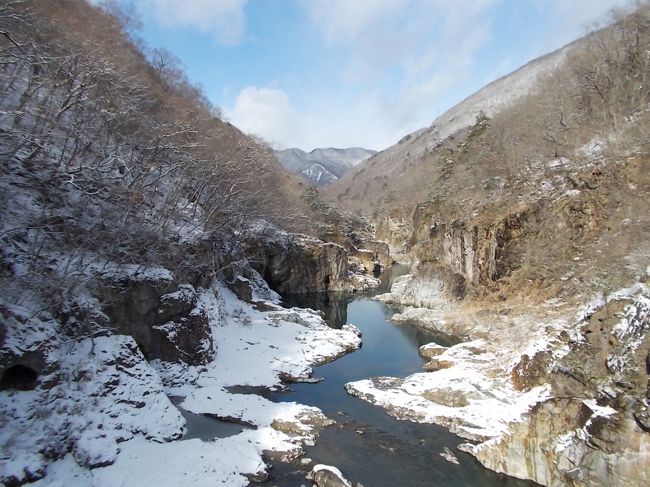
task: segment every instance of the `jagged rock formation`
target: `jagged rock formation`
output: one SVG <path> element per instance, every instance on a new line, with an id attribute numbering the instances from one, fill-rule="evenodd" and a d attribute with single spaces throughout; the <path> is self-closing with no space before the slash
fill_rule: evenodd
<path id="1" fill-rule="evenodd" d="M 382 266 L 380 262 L 385 262 L 391 258 L 381 252 L 385 248 L 380 244 L 376 244 L 378 252 L 354 249 L 354 255 L 364 254 L 368 267 L 363 266 L 358 258 L 351 257 L 349 262 L 348 252 L 340 245 L 304 235 L 279 232 L 271 232 L 264 235 L 259 235 L 246 241 L 244 252 L 248 260 L 270 286 L 280 294 L 297 294 L 331 292 L 353 292 L 379 286 L 379 281 L 371 276 L 374 270 L 380 271 Z"/>
<path id="2" fill-rule="evenodd" d="M 317 187 L 327 186 L 340 178 L 354 167 L 374 155 L 376 151 L 360 148 L 337 149 L 333 148 L 315 149 L 308 153 L 296 148 L 274 151 L 275 155 L 285 168 L 293 173 L 301 176 Z"/>
<path id="3" fill-rule="evenodd" d="M 537 352 L 533 357 L 523 356 L 519 364 L 537 360 L 537 370 L 532 373 L 524 367 L 512 369 L 521 378 L 550 381 L 555 397 L 537 404 L 530 412 L 526 421 L 513 426 L 505 435 L 491 444 L 476 447 L 473 452 L 483 464 L 497 471 L 505 471 L 520 478 L 530 478 L 544 485 L 558 486 L 565 485 L 587 486 L 600 483 L 610 485 L 642 485 L 650 481 L 650 424 L 646 402 L 650 395 L 649 364 L 650 356 L 650 303 L 648 290 L 642 285 L 611 296 L 604 302 L 597 304 L 587 311 L 587 316 L 576 326 L 577 334 L 569 340 L 568 349 L 560 359 L 553 358 L 553 350 Z M 528 388 L 530 383 L 520 384 L 520 388 Z"/>

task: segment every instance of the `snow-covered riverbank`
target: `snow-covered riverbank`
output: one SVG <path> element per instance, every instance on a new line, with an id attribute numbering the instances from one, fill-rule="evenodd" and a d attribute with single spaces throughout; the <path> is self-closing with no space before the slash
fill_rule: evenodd
<path id="1" fill-rule="evenodd" d="M 0 391 L 0 406 L 3 413 L 1 474 L 4 478 L 35 479 L 46 475 L 34 485 L 153 485 L 247 485 L 250 477 L 263 477 L 266 466 L 263 458 L 294 458 L 302 453 L 301 446 L 305 441 L 312 442 L 322 427 L 331 422 L 317 409 L 293 403 L 274 404 L 256 395 L 231 394 L 226 388 L 239 385 L 280 388 L 282 379 L 302 380 L 311 376 L 311 366 L 332 360 L 359 347 L 362 341 L 353 327 L 337 330 L 329 328 L 318 314 L 309 310 L 280 308 L 277 296 L 269 292 L 259 311 L 252 305 L 241 301 L 223 285 L 215 283 L 212 288 L 198 291 L 198 305 L 209 317 L 213 342 L 217 350 L 215 359 L 204 366 L 191 366 L 154 361 L 148 364 L 131 337 L 115 335 L 60 345 L 61 380 L 52 387 L 39 386 L 33 391 Z M 168 399 L 169 395 L 185 397 L 181 407 L 191 411 L 240 421 L 255 427 L 234 436 L 213 441 L 183 440 L 184 419 Z M 57 438 L 50 433 L 63 430 L 74 431 L 68 445 L 52 445 L 52 454 L 64 449 L 70 453 L 53 463 L 43 452 L 43 443 Z"/>
<path id="2" fill-rule="evenodd" d="M 429 360 L 422 372 L 404 377 L 377 377 L 346 383 L 348 393 L 383 408 L 394 417 L 415 422 L 439 424 L 474 442 L 462 447 L 490 469 L 546 485 L 566 485 L 566 478 L 581 481 L 575 485 L 589 485 L 597 480 L 607 479 L 618 485 L 639 485 L 648 479 L 648 439 L 641 429 L 647 417 L 647 405 L 628 399 L 632 395 L 642 396 L 647 386 L 642 364 L 648 355 L 647 330 L 650 291 L 644 283 L 633 285 L 580 306 L 550 300 L 541 306 L 497 309 L 459 310 L 441 303 L 431 308 L 407 308 L 392 317 L 394 323 L 417 323 L 424 328 L 466 337 L 469 341 L 448 347 L 432 344 L 420 347 L 420 355 Z M 411 304 L 413 295 L 403 291 L 408 287 L 398 285 L 388 294 L 376 297 L 383 302 Z M 604 342 L 609 343 L 600 360 L 594 360 L 587 351 Z M 434 282 L 429 296 L 435 296 L 438 288 Z"/>

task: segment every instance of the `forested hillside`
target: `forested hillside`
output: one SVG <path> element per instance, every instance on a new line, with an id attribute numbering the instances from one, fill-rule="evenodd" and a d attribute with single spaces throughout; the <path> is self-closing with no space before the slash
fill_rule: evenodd
<path id="1" fill-rule="evenodd" d="M 489 468 L 546 485 L 642 485 L 648 482 L 648 416 L 650 343 L 648 318 L 650 261 L 650 4 L 643 2 L 613 13 L 602 26 L 571 45 L 489 85 L 438 119 L 439 123 L 404 137 L 398 144 L 374 156 L 327 189 L 340 205 L 362 212 L 374 224 L 378 237 L 388 240 L 397 259 L 412 263 L 411 275 L 401 278 L 381 300 L 407 307 L 392 319 L 400 323 L 416 323 L 435 331 L 465 336 L 468 342 L 453 347 L 427 346 L 420 348 L 427 372 L 402 378 L 376 378 L 346 384 L 349 393 L 381 406 L 396 418 L 441 424 L 481 444 L 465 448 Z M 481 105 L 481 100 L 502 100 L 470 120 L 464 110 Z M 535 76 L 527 79 L 527 93 L 510 93 L 532 65 Z"/>
<path id="2" fill-rule="evenodd" d="M 649 62 L 647 52 L 649 43 L 648 8 L 645 4 L 632 14 L 619 12 L 603 27 L 551 56 L 531 63 L 535 76 L 526 75 L 530 93 L 513 97 L 510 90 L 526 67 L 496 82 L 467 100 L 497 98 L 501 88 L 505 102 L 490 109 L 491 115 L 482 113 L 449 136 L 439 137 L 455 120 L 443 114 L 436 126 L 417 132 L 360 165 L 327 190 L 339 205 L 365 213 L 376 224 L 379 237 L 391 241 L 392 246 L 425 261 L 438 259 L 429 246 L 434 238 L 434 226 L 440 236 L 448 225 L 481 232 L 492 224 L 503 222 L 498 246 L 514 246 L 509 250 L 498 247 L 496 259 L 502 258 L 501 269 L 489 269 L 482 284 L 504 282 L 519 271 L 523 280 L 552 281 L 568 272 L 572 276 L 608 265 L 610 284 L 639 256 L 647 255 L 645 227 L 647 179 L 650 87 L 648 80 Z M 580 263 L 572 262 L 571 246 L 584 252 Z M 628 275 L 632 278 L 643 270 L 637 266 Z M 518 280 L 513 289 L 522 289 Z M 456 106 L 449 113 L 458 113 Z"/>
<path id="3" fill-rule="evenodd" d="M 225 350 L 226 360 L 246 360 L 248 366 L 232 365 L 241 374 L 231 378 L 220 372 L 217 388 L 244 383 L 272 386 L 285 377 L 311 375 L 310 365 L 332 359 L 359 346 L 359 337 L 351 331 L 330 331 L 315 312 L 283 314 L 271 285 L 285 293 L 361 290 L 379 284 L 370 274 L 380 252 L 367 251 L 349 267 L 348 255 L 359 252 L 367 232 L 362 221 L 349 218 L 323 202 L 307 183 L 286 172 L 268 149 L 220 118 L 220 112 L 186 77 L 172 54 L 142 45 L 132 27 L 138 22 L 114 2 L 100 8 L 81 0 L 40 1 L 12 0 L 0 4 L 0 319 L 0 451 L 0 482 L 13 485 L 41 479 L 49 465 L 61 459 L 72 470 L 113 465 L 124 440 L 144 441 L 133 451 L 140 452 L 183 436 L 185 420 L 165 395 L 195 385 L 200 373 L 205 373 Z M 259 458 L 254 464 L 231 468 L 240 458 L 213 459 L 205 469 L 192 470 L 191 476 L 215 476 L 230 485 L 248 483 L 242 473 L 255 474 L 267 467 L 261 460 L 261 450 L 296 449 L 306 437 L 280 433 L 258 418 L 267 436 L 234 439 L 250 450 L 244 457 Z M 258 348 L 240 345 L 252 321 L 271 328 Z M 105 474 L 105 485 L 116 485 L 114 475 L 130 475 L 131 469 L 118 468 Z M 295 346 L 300 339 L 320 346 L 312 352 Z M 72 475 L 96 485 L 87 470 Z M 256 369 L 267 371 L 264 377 L 244 375 Z M 184 467 L 170 470 L 169 475 L 185 475 Z M 287 412 L 278 406 L 278 417 Z"/>

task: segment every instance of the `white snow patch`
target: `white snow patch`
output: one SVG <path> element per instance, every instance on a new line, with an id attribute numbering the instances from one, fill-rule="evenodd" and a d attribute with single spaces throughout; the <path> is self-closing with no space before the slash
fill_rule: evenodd
<path id="1" fill-rule="evenodd" d="M 49 390 L 0 391 L 0 407 L 12 427 L 0 430 L 0 445 L 12 444 L 12 456 L 0 459 L 0 474 L 3 478 L 39 475 L 46 468 L 46 476 L 38 485 L 248 485 L 248 479 L 243 475 L 258 473 L 265 468 L 261 452 L 270 450 L 291 459 L 302 453 L 300 442 L 313 440 L 318 428 L 329 422 L 318 409 L 293 403 L 274 404 L 258 396 L 227 393 L 226 387 L 239 385 L 281 387 L 281 377 L 308 378 L 312 373 L 311 366 L 329 361 L 360 346 L 361 340 L 353 326 L 339 331 L 329 328 L 317 313 L 294 308 L 262 313 L 240 300 L 222 284 L 215 284 L 214 289 L 197 289 L 197 307 L 208 316 L 218 353 L 214 361 L 204 366 L 165 363 L 158 360 L 148 364 L 131 337 L 117 335 L 61 344 L 57 360 L 61 369 L 59 383 Z M 175 441 L 183 432 L 184 420 L 166 394 L 186 396 L 182 407 L 194 412 L 213 414 L 248 422 L 258 427 L 228 438 L 207 442 L 197 440 Z M 70 441 L 72 454 L 52 464 L 37 452 L 49 444 L 61 445 L 62 440 Z M 47 334 L 47 324 L 43 323 L 36 338 L 14 338 L 16 343 L 37 345 L 40 341 L 52 339 Z M 131 273 L 157 279 L 172 278 L 165 270 L 150 270 L 143 272 Z M 287 424 L 291 433 L 277 431 L 270 426 L 277 422 Z M 171 299 L 193 290 L 183 286 Z M 83 467 L 111 464 L 89 470 Z M 44 416 L 43 404 L 51 404 Z"/>
<path id="2" fill-rule="evenodd" d="M 408 419 L 419 422 L 440 424 L 463 437 L 483 440 L 497 436 L 505 432 L 509 423 L 521 420 L 522 416 L 534 404 L 550 397 L 550 386 L 540 386 L 524 393 L 515 390 L 507 377 L 494 377 L 486 373 L 488 365 L 496 359 L 491 353 L 483 353 L 473 356 L 472 350 L 485 344 L 482 340 L 452 346 L 434 359 L 452 363 L 452 366 L 428 373 L 417 373 L 398 381 L 396 386 L 390 383 L 396 379 L 387 378 L 369 379 L 345 384 L 348 392 L 385 408 L 390 414 L 399 419 Z"/>
<path id="3" fill-rule="evenodd" d="M 602 406 L 598 405 L 596 399 L 587 399 L 582 401 L 583 405 L 584 404 L 593 412 L 592 417 L 609 417 L 613 415 L 618 413 L 616 410 L 608 406 Z"/>
<path id="4" fill-rule="evenodd" d="M 350 483 L 343 475 L 341 471 L 337 468 L 333 466 L 321 464 L 317 464 L 312 468 L 311 475 L 307 478 L 313 478 L 313 474 L 322 471 L 327 471 L 332 473 L 340 479 L 342 485 L 346 487 L 353 487 Z"/>

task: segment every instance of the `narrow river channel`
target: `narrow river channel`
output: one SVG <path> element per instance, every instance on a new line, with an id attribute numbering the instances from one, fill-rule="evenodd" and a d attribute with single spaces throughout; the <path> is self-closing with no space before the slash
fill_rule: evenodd
<path id="1" fill-rule="evenodd" d="M 366 487 L 421 487 L 425 486 L 482 487 L 530 487 L 538 484 L 508 477 L 483 468 L 474 458 L 456 448 L 464 440 L 439 426 L 395 420 L 380 408 L 347 394 L 343 386 L 348 382 L 378 376 L 403 377 L 422 370 L 423 361 L 418 354 L 419 346 L 432 342 L 447 346 L 460 342 L 458 338 L 426 331 L 414 325 L 393 325 L 389 319 L 397 310 L 371 299 L 369 295 L 349 296 L 319 295 L 295 296 L 284 298 L 284 306 L 316 309 L 323 312 L 330 327 L 339 328 L 347 323 L 356 325 L 362 332 L 362 348 L 328 364 L 315 368 L 313 375 L 323 381 L 316 383 L 290 384 L 288 391 L 273 392 L 263 389 L 242 388 L 241 393 L 257 393 L 276 402 L 296 402 L 317 407 L 338 423 L 322 431 L 314 447 L 306 447 L 304 457 L 313 460 L 308 465 L 301 463 L 301 458 L 290 464 L 272 462 L 271 478 L 262 485 L 270 487 L 296 487 L 312 485 L 304 476 L 314 464 L 321 463 L 337 466 L 353 484 L 359 483 Z M 184 439 L 197 438 L 208 440 L 239 433 L 242 426 L 191 413 L 181 409 L 187 421 L 187 433 Z M 397 267 L 382 286 L 383 290 L 389 289 L 391 279 L 405 271 Z M 459 463 L 451 463 L 440 455 L 447 449 L 454 453 Z M 182 398 L 172 398 L 177 405 Z"/>
<path id="2" fill-rule="evenodd" d="M 266 395 L 270 399 L 276 401 L 292 401 L 317 407 L 339 424 L 323 431 L 314 447 L 306 448 L 306 456 L 314 462 L 337 466 L 353 484 L 358 482 L 367 487 L 447 486 L 495 486 L 520 487 L 538 485 L 498 474 L 483 468 L 473 457 L 455 449 L 464 440 L 441 427 L 396 420 L 379 408 L 346 393 L 344 386 L 347 382 L 378 376 L 404 377 L 412 373 L 422 371 L 423 360 L 418 355 L 418 347 L 431 341 L 447 346 L 460 342 L 457 338 L 425 331 L 413 325 L 393 325 L 389 319 L 396 310 L 366 297 L 338 297 L 316 295 L 285 298 L 285 305 L 311 308 L 323 311 L 330 326 L 338 328 L 347 323 L 356 325 L 363 333 L 361 349 L 335 361 L 315 369 L 315 377 L 325 379 L 317 384 L 291 384 L 291 391 Z M 305 478 L 305 469 L 297 464 L 274 464 L 268 486 L 291 487 L 311 484 Z M 457 466 L 440 456 L 445 447 L 452 451 L 460 462 Z"/>

